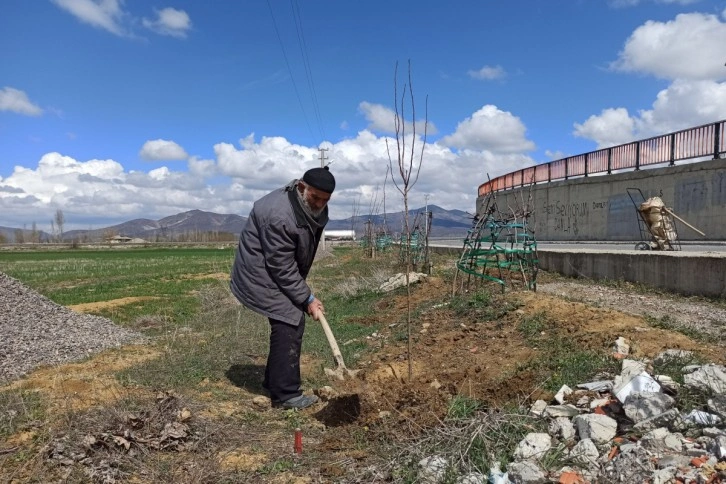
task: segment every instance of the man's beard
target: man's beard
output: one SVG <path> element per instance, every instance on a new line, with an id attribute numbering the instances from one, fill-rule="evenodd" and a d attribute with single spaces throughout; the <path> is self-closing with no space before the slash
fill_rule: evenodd
<path id="1" fill-rule="evenodd" d="M 325 207 L 323 207 L 317 210 L 313 209 L 310 205 L 308 201 L 308 187 L 305 187 L 300 197 L 302 204 L 306 211 L 315 218 L 318 218 L 322 213 Z"/>

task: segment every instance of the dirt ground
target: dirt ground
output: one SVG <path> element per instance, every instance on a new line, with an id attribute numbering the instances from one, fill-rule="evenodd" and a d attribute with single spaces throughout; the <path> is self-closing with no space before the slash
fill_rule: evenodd
<path id="1" fill-rule="evenodd" d="M 463 318 L 448 303 L 452 286 L 440 278 L 430 277 L 412 289 L 413 313 L 411 359 L 412 379 L 408 379 L 409 365 L 405 318 L 408 303 L 404 296 L 387 297 L 371 312 L 371 319 L 357 322 L 372 324 L 384 323 L 382 330 L 369 340 L 370 352 L 358 366 L 359 378 L 329 382 L 333 392 L 322 392 L 324 402 L 302 412 L 303 417 L 317 423 L 305 449 L 325 455 L 331 464 L 320 472 L 329 477 L 346 471 L 347 466 L 364 463 L 369 454 L 352 440 L 363 430 L 368 439 L 383 435 L 410 434 L 439 423 L 445 416 L 452 396 L 464 395 L 492 405 L 514 400 L 524 402 L 546 395 L 533 373 L 516 369 L 536 357 L 539 350 L 527 342 L 517 327 L 522 320 L 546 313 L 556 332 L 582 348 L 607 353 L 619 336 L 630 340 L 632 357 L 652 357 L 666 349 L 691 350 L 710 361 L 726 363 L 723 340 L 714 337 L 713 342 L 696 341 L 680 333 L 650 325 L 644 316 L 659 317 L 668 315 L 672 322 L 699 327 L 706 333 L 723 334 L 726 312 L 721 305 L 709 301 L 654 294 L 638 294 L 628 290 L 557 279 L 540 282 L 537 292 L 524 291 L 508 293 L 505 297 L 510 309 L 494 319 L 487 313 L 470 312 Z M 23 388 L 39 388 L 51 395 L 59 410 L 102 404 L 119 397 L 121 390 L 112 377 L 112 372 L 156 356 L 153 352 L 142 347 L 131 347 L 101 355 L 86 362 L 38 371 L 22 381 Z M 255 447 L 220 457 L 220 465 L 253 471 L 262 467 L 279 452 L 279 440 L 289 441 L 287 429 L 274 426 L 270 430 L 272 443 L 276 434 L 281 438 L 268 448 L 258 442 Z M 230 415 L 243 408 L 255 409 L 263 420 L 278 412 L 260 404 L 259 396 L 239 388 L 239 405 L 224 404 L 216 408 L 213 397 L 204 402 L 204 415 Z M 33 437 L 23 432 L 0 444 L 5 449 L 22 446 Z M 303 370 L 311 372 L 320 362 L 306 361 Z M 294 476 L 282 474 L 277 478 L 294 483 Z M 315 482 L 300 477 L 297 482 Z M 210 385 L 232 385 L 229 381 Z"/>
<path id="2" fill-rule="evenodd" d="M 568 281 L 539 284 L 537 292 L 525 291 L 508 294 L 506 298 L 515 308 L 495 320 L 471 318 L 463 319 L 444 305 L 422 311 L 413 323 L 412 382 L 408 381 L 407 342 L 391 337 L 399 327 L 385 327 L 375 342 L 377 349 L 371 359 L 361 363 L 362 375 L 347 386 L 338 382 L 336 388 L 359 396 L 360 410 L 356 418 L 342 418 L 353 423 L 373 426 L 384 423 L 387 429 L 397 425 L 406 427 L 435 425 L 445 414 L 450 399 L 456 395 L 465 395 L 494 406 L 514 400 L 522 402 L 548 396 L 537 385 L 536 376 L 525 371 L 514 372 L 523 363 L 535 358 L 538 350 L 532 347 L 517 328 L 520 321 L 545 313 L 555 326 L 554 330 L 581 348 L 601 352 L 608 352 L 618 337 L 625 337 L 631 344 L 630 355 L 634 358 L 650 358 L 667 349 L 680 349 L 693 351 L 709 361 L 726 363 L 722 345 L 694 340 L 678 332 L 649 326 L 643 316 L 657 317 L 666 313 L 676 322 L 689 327 L 697 324 L 714 333 L 722 333 L 726 323 L 726 310 L 712 303 L 656 294 L 634 296 L 637 303 L 625 305 L 631 292 Z M 427 280 L 413 292 L 414 304 L 421 305 L 427 300 L 445 300 L 451 291 L 451 286 L 434 277 Z M 406 299 L 400 296 L 386 307 L 377 309 L 391 320 L 406 311 Z M 339 414 L 331 410 L 322 410 L 318 416 L 326 425 L 336 425 Z M 703 314 L 699 321 L 693 315 Z"/>

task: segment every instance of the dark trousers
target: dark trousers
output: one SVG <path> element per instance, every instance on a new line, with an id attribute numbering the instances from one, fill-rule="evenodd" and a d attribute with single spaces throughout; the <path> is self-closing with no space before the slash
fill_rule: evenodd
<path id="1" fill-rule="evenodd" d="M 303 313 L 298 327 L 273 319 L 269 319 L 271 328 L 270 339 L 270 345 L 263 385 L 269 392 L 272 403 L 278 403 L 301 395 L 300 357 L 305 324 L 305 316 Z"/>

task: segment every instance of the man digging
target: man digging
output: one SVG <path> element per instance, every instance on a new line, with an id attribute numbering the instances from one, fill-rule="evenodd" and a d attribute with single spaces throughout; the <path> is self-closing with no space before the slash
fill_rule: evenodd
<path id="1" fill-rule="evenodd" d="M 241 233 L 231 273 L 230 287 L 236 298 L 248 308 L 268 318 L 271 327 L 270 344 L 263 385 L 269 393 L 272 406 L 289 409 L 305 409 L 319 400 L 315 395 L 304 395 L 301 389 L 300 360 L 306 313 L 317 320 L 318 313 L 324 313 L 323 303 L 314 296 L 305 280 L 312 265 L 323 230 L 328 221 L 328 202 L 335 187 L 335 179 L 327 167 L 309 169 L 300 180 L 293 180 L 284 187 L 275 190 L 257 200 Z"/>

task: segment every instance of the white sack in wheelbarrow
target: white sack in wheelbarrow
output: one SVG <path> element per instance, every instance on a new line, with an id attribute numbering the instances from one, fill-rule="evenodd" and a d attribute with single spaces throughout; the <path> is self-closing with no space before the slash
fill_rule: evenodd
<path id="1" fill-rule="evenodd" d="M 659 248 L 662 249 L 666 244 L 675 242 L 677 238 L 677 234 L 671 217 L 667 214 L 665 205 L 660 197 L 651 197 L 640 205 L 639 210 L 642 214 L 645 221 Z"/>

